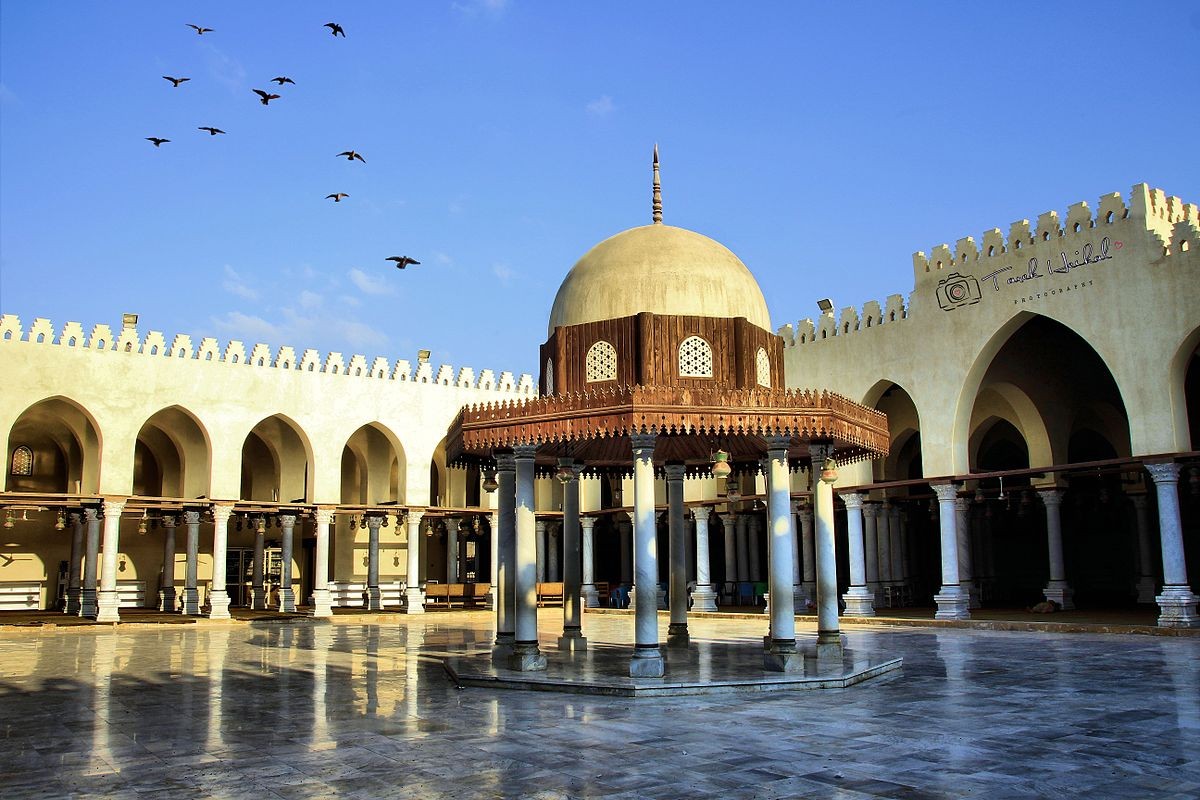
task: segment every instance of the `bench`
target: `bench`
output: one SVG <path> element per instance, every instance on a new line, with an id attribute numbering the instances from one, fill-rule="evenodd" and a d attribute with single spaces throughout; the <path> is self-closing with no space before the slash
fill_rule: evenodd
<path id="1" fill-rule="evenodd" d="M 483 605 L 491 587 L 490 583 L 457 583 L 445 584 L 431 583 L 426 586 L 425 598 L 425 605 L 426 609 L 439 608 L 473 608 Z"/>
<path id="2" fill-rule="evenodd" d="M 449 594 L 450 584 L 446 584 L 428 583 L 425 589 L 425 600 L 424 605 L 426 609 L 443 608 L 450 609 Z"/>
<path id="3" fill-rule="evenodd" d="M 41 609 L 43 582 L 21 582 L 1 581 L 0 586 L 0 610 L 14 611 L 19 610 L 37 610 Z"/>
<path id="4" fill-rule="evenodd" d="M 564 602 L 564 586 L 562 582 L 537 582 L 536 587 L 537 606 L 540 607 L 556 605 L 561 607 Z"/>

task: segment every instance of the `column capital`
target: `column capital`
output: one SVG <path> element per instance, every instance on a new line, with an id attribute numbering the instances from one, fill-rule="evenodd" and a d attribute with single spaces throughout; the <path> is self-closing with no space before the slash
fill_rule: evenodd
<path id="1" fill-rule="evenodd" d="M 515 462 L 515 455 L 511 452 L 500 452 L 495 454 L 495 458 L 498 472 L 515 472 L 516 467 Z"/>
<path id="2" fill-rule="evenodd" d="M 177 526 L 178 522 L 178 518 L 174 515 L 168 515 L 170 514 L 161 516 L 161 524 L 166 528 L 173 528 Z"/>
<path id="3" fill-rule="evenodd" d="M 98 519 L 98 510 L 93 507 L 88 507 L 82 510 L 86 521 L 90 522 Z"/>
<path id="4" fill-rule="evenodd" d="M 323 506 L 318 506 L 313 513 L 314 518 L 317 524 L 329 524 L 333 522 L 335 514 L 333 507 Z"/>
<path id="5" fill-rule="evenodd" d="M 678 463 L 667 463 L 664 468 L 665 475 L 667 480 L 673 482 L 682 482 L 686 475 L 686 465 Z"/>
<path id="6" fill-rule="evenodd" d="M 72 526 L 73 525 L 82 524 L 84 517 L 83 513 L 77 512 L 70 512 L 67 516 Z"/>
<path id="7" fill-rule="evenodd" d="M 791 441 L 791 437 L 787 436 L 769 436 L 765 438 L 768 448 L 768 457 L 775 459 L 782 458 L 787 459 L 787 452 L 790 447 Z"/>
<path id="8" fill-rule="evenodd" d="M 232 515 L 234 510 L 232 504 L 213 504 L 212 511 L 215 525 L 226 525 Z"/>
<path id="9" fill-rule="evenodd" d="M 195 510 L 183 511 L 182 517 L 185 525 L 198 525 L 200 522 L 200 512 Z"/>
<path id="10" fill-rule="evenodd" d="M 959 489 L 959 485 L 952 483 L 945 483 L 943 484 L 935 484 L 932 487 L 940 503 L 950 502 L 956 500 Z"/>
<path id="11" fill-rule="evenodd" d="M 1063 497 L 1063 490 L 1054 488 L 1056 489 L 1044 489 L 1037 491 L 1041 498 L 1044 506 L 1051 507 L 1056 507 L 1061 505 Z"/>
<path id="12" fill-rule="evenodd" d="M 839 495 L 846 508 L 855 510 L 863 508 L 865 495 L 857 492 L 840 493 Z"/>
<path id="13" fill-rule="evenodd" d="M 657 435 L 652 433 L 632 433 L 630 437 L 633 452 L 635 460 L 651 460 L 652 462 Z"/>
<path id="14" fill-rule="evenodd" d="M 971 499 L 966 497 L 957 497 L 955 501 L 955 507 L 957 512 L 966 512 L 970 509 Z"/>
<path id="15" fill-rule="evenodd" d="M 294 528 L 295 523 L 297 518 L 295 514 L 280 514 L 278 518 L 281 527 L 284 529 Z M 368 520 L 368 524 L 370 524 L 370 520 Z M 378 521 L 375 525 L 378 526 Z"/>
<path id="16" fill-rule="evenodd" d="M 584 532 L 591 532 L 597 520 L 595 517 L 587 516 L 581 516 L 579 519 L 581 527 Z"/>
<path id="17" fill-rule="evenodd" d="M 799 512 L 799 516 L 803 524 L 812 525 L 814 518 L 814 513 L 812 507 L 804 507 Z"/>
<path id="18" fill-rule="evenodd" d="M 105 498 L 103 501 L 103 508 L 105 517 L 112 516 L 119 517 L 123 511 L 126 503 L 125 499 L 113 499 Z"/>
<path id="19" fill-rule="evenodd" d="M 533 444 L 516 445 L 513 449 L 513 456 L 516 461 L 531 461 L 536 457 L 537 445 Z"/>
<path id="20" fill-rule="evenodd" d="M 863 503 L 863 513 L 866 518 L 877 519 L 881 509 L 879 503 L 868 501 Z"/>
<path id="21" fill-rule="evenodd" d="M 810 459 L 813 464 L 823 463 L 829 456 L 830 458 L 836 449 L 832 443 L 820 443 L 810 442 L 808 448 Z"/>
<path id="22" fill-rule="evenodd" d="M 735 514 L 730 512 L 724 512 L 720 518 L 723 526 L 727 532 L 733 532 L 736 522 Z"/>
<path id="23" fill-rule="evenodd" d="M 378 531 L 381 526 L 383 519 L 383 515 L 368 515 L 366 518 L 368 529 L 372 531 Z M 290 527 L 286 516 L 280 516 L 284 527 Z M 294 525 L 295 517 L 290 517 Z"/>
<path id="24" fill-rule="evenodd" d="M 1164 463 L 1145 464 L 1145 468 L 1156 485 L 1167 484 L 1173 484 L 1178 482 L 1181 465 L 1175 462 L 1162 462 Z"/>
<path id="25" fill-rule="evenodd" d="M 536 519 L 535 522 L 535 530 L 540 534 L 544 533 L 547 528 L 547 521 L 543 519 Z"/>
<path id="26" fill-rule="evenodd" d="M 1128 495 L 1135 509 L 1140 510 L 1144 510 L 1148 508 L 1148 499 L 1146 495 L 1142 493 Z"/>
<path id="27" fill-rule="evenodd" d="M 411 527 L 414 526 L 418 526 L 427 512 L 423 509 L 409 509 L 406 516 L 407 525 Z"/>
<path id="28" fill-rule="evenodd" d="M 696 506 L 691 509 L 693 517 L 697 522 L 702 521 L 707 522 L 712 512 L 711 508 L 707 506 Z"/>

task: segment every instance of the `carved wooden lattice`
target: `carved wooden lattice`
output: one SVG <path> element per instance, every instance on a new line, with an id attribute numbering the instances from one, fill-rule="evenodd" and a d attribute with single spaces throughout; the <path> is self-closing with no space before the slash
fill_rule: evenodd
<path id="1" fill-rule="evenodd" d="M 758 385 L 768 388 L 771 388 L 771 377 L 770 362 L 765 348 L 759 348 L 756 355 L 756 373 Z"/>
<path id="2" fill-rule="evenodd" d="M 617 378 L 617 356 L 615 348 L 609 342 L 601 340 L 594 343 L 589 349 L 585 358 L 586 382 L 613 380 Z"/>
<path id="3" fill-rule="evenodd" d="M 711 378 L 713 374 L 713 356 L 711 347 L 705 340 L 698 336 L 690 336 L 681 343 L 679 349 L 679 376 L 684 377 L 700 377 Z"/>

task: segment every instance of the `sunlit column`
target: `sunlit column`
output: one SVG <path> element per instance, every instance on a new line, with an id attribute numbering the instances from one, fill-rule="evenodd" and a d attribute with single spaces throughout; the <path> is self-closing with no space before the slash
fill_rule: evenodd
<path id="1" fill-rule="evenodd" d="M 582 517 L 580 521 L 582 532 L 582 582 L 581 593 L 584 604 L 587 608 L 600 607 L 599 593 L 594 581 L 594 526 L 596 521 L 595 517 Z"/>
<path id="2" fill-rule="evenodd" d="M 766 463 L 766 473 L 768 492 L 769 543 L 770 645 L 764 656 L 764 668 L 771 671 L 788 672 L 803 671 L 803 656 L 796 652 L 794 599 L 792 590 L 795 531 L 790 505 L 788 458 L 790 437 L 784 436 L 767 437 L 768 455 Z"/>
<path id="3" fill-rule="evenodd" d="M 297 517 L 293 514 L 281 514 L 279 518 L 281 529 L 281 566 L 279 612 L 294 613 L 296 609 L 292 567 L 294 544 L 294 528 Z"/>
<path id="4" fill-rule="evenodd" d="M 970 499 L 965 497 L 958 497 L 955 502 L 957 533 L 957 541 L 960 587 L 968 594 L 969 608 L 975 609 L 980 607 L 980 600 L 978 587 L 973 579 L 972 564 L 970 510 Z"/>
<path id="5" fill-rule="evenodd" d="M 1055 489 L 1039 491 L 1045 508 L 1049 565 L 1049 581 L 1043 592 L 1046 600 L 1056 602 L 1062 610 L 1074 609 L 1073 592 L 1066 579 L 1065 563 L 1063 552 L 1061 522 L 1061 507 L 1063 491 Z"/>
<path id="6" fill-rule="evenodd" d="M 717 611 L 716 594 L 711 579 L 709 536 L 709 520 L 712 509 L 706 506 L 695 506 L 692 510 L 695 527 L 695 545 L 696 585 L 692 593 L 693 611 Z"/>
<path id="7" fill-rule="evenodd" d="M 669 622 L 667 640 L 668 647 L 687 647 L 689 640 L 687 617 L 688 609 L 686 531 L 684 499 L 684 478 L 687 470 L 683 464 L 666 464 L 665 469 L 668 506 L 669 610 Z"/>
<path id="8" fill-rule="evenodd" d="M 209 595 L 209 619 L 230 619 L 229 609 L 230 601 L 226 583 L 227 567 L 228 524 L 233 512 L 233 506 L 225 504 L 215 504 L 213 508 L 213 550 L 212 577 Z"/>
<path id="9" fill-rule="evenodd" d="M 863 509 L 864 495 L 859 493 L 847 493 L 841 495 L 847 513 L 847 541 L 850 584 L 843 597 L 848 615 L 867 617 L 875 615 L 872 590 L 867 585 L 865 546 L 863 531 Z"/>
<path id="10" fill-rule="evenodd" d="M 407 524 L 406 545 L 407 550 L 406 554 L 405 605 L 403 610 L 407 614 L 417 614 L 424 613 L 424 594 L 422 588 L 420 576 L 422 535 L 420 528 L 425 510 L 408 510 L 406 517 Z"/>
<path id="11" fill-rule="evenodd" d="M 161 579 L 160 584 L 158 610 L 165 612 L 174 612 L 178 610 L 175 583 L 176 532 L 177 518 L 173 515 L 165 515 L 160 519 L 164 532 L 164 547 Z"/>
<path id="12" fill-rule="evenodd" d="M 942 581 L 940 592 L 934 597 L 937 606 L 936 619 L 969 619 L 968 597 L 959 585 L 956 504 L 958 485 L 950 483 L 933 485 L 939 504 L 941 569 Z"/>
<path id="13" fill-rule="evenodd" d="M 73 512 L 68 515 L 68 519 L 72 532 L 72 542 L 64 614 L 78 615 L 81 605 L 81 572 L 85 549 L 84 537 L 85 533 L 82 514 Z"/>
<path id="14" fill-rule="evenodd" d="M 1154 556 L 1152 551 L 1148 497 L 1144 494 L 1136 494 L 1131 496 L 1135 511 L 1139 558 L 1139 578 L 1137 584 L 1137 603 L 1142 604 L 1151 604 L 1155 602 L 1156 577 L 1154 566 Z"/>
<path id="15" fill-rule="evenodd" d="M 183 519 L 186 529 L 185 585 L 181 612 L 186 615 L 196 616 L 200 614 L 200 604 L 198 588 L 198 563 L 200 512 L 195 510 L 183 512 Z"/>
<path id="16" fill-rule="evenodd" d="M 1177 463 L 1146 464 L 1147 470 L 1155 484 L 1157 494 L 1163 570 L 1163 592 L 1155 598 L 1161 610 L 1157 625 L 1167 627 L 1200 627 L 1200 617 L 1197 613 L 1197 596 L 1191 592 L 1187 575 L 1177 486 L 1180 467 Z"/>
<path id="17" fill-rule="evenodd" d="M 515 643 L 515 571 L 516 567 L 515 538 L 515 459 L 512 453 L 497 453 L 497 527 L 495 533 L 498 543 L 496 637 L 493 649 L 493 658 L 497 664 L 506 664 Z"/>
<path id="18" fill-rule="evenodd" d="M 104 512 L 103 547 L 100 589 L 97 596 L 97 614 L 96 618 L 98 622 L 119 622 L 119 598 L 117 588 L 117 561 L 118 557 L 120 516 L 125 504 L 124 500 L 105 499 L 103 503 Z"/>
<path id="19" fill-rule="evenodd" d="M 813 487 L 814 503 L 816 578 L 816 598 L 818 618 L 817 656 L 824 658 L 841 658 L 842 648 L 838 616 L 836 542 L 832 483 L 822 478 Z M 813 475 L 823 475 L 826 459 L 832 457 L 834 446 L 825 444 L 810 444 Z"/>
<path id="20" fill-rule="evenodd" d="M 658 639 L 657 606 L 658 562 L 654 485 L 654 471 L 653 456 L 656 439 L 655 434 L 631 434 L 634 460 L 634 488 L 635 586 L 638 590 L 635 594 L 635 649 L 630 664 L 630 675 L 634 677 L 663 677 L 664 665 Z"/>
<path id="21" fill-rule="evenodd" d="M 251 607 L 255 610 L 265 610 L 267 606 L 266 590 L 264 585 L 265 565 L 265 545 L 266 519 L 260 515 L 256 523 L 252 569 L 252 580 Z"/>
<path id="22" fill-rule="evenodd" d="M 329 557 L 331 542 L 331 525 L 334 515 L 333 509 L 329 507 L 318 507 L 314 513 L 316 532 L 313 585 L 311 600 L 314 618 L 329 618 L 333 616 L 330 591 L 328 586 L 329 572 Z M 397 525 L 401 524 L 397 518 Z"/>
<path id="23" fill-rule="evenodd" d="M 563 483 L 563 518 L 561 532 L 563 551 L 563 572 L 564 622 L 563 633 L 558 642 L 558 649 L 573 652 L 585 650 L 588 643 L 582 634 L 581 583 L 582 560 L 580 551 L 579 484 L 579 468 L 569 459 L 559 459 L 560 472 L 563 468 L 570 470 L 570 479 Z"/>
<path id="24" fill-rule="evenodd" d="M 98 590 L 97 583 L 100 540 L 100 523 L 97 509 L 93 507 L 84 508 L 83 514 L 86 524 L 86 551 L 81 588 L 81 600 L 79 616 L 95 618 L 97 614 L 97 604 Z"/>
<path id="25" fill-rule="evenodd" d="M 515 515 L 516 519 L 515 550 L 515 641 L 509 663 L 510 668 L 521 671 L 537 671 L 546 669 L 546 657 L 540 652 L 538 638 L 536 593 L 537 573 L 537 545 L 535 539 L 538 533 L 535 517 L 534 474 L 536 447 L 529 445 L 514 447 L 516 465 L 515 488 Z"/>
<path id="26" fill-rule="evenodd" d="M 367 598 L 367 610 L 377 611 L 383 609 L 382 595 L 379 583 L 379 540 L 382 516 L 376 515 L 368 515 L 367 520 L 369 538 L 368 551 Z M 448 520 L 447 523 L 453 522 L 457 528 L 457 520 Z"/>

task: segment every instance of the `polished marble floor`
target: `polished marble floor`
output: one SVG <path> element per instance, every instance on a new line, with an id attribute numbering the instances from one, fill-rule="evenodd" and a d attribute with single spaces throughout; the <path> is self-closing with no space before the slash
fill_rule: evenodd
<path id="1" fill-rule="evenodd" d="M 365 623 L 350 620 L 94 629 L 0 631 L 0 797 L 133 798 L 666 798 L 903 798 L 982 797 L 1195 798 L 1200 796 L 1200 638 L 851 627 L 846 632 L 851 646 L 903 655 L 902 674 L 838 691 L 636 699 L 467 688 L 459 691 L 445 676 L 440 656 L 486 651 L 492 638 L 490 614 L 474 611 Z M 766 621 L 693 621 L 692 637 L 709 642 L 760 641 Z M 585 633 L 593 643 L 628 641 L 632 619 L 586 615 Z M 540 617 L 544 646 L 554 643 L 562 611 L 545 608 Z"/>

